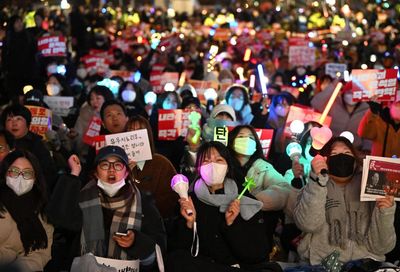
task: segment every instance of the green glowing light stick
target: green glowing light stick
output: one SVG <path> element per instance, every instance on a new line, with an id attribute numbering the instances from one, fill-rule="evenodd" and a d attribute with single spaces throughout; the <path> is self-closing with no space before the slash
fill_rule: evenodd
<path id="1" fill-rule="evenodd" d="M 241 193 L 237 198 L 239 200 L 240 200 L 246 191 L 252 189 L 250 188 L 254 188 L 256 185 L 256 183 L 255 183 L 253 178 L 249 178 L 245 177 L 245 181 L 243 185 L 244 187 L 243 191 Z"/>
<path id="2" fill-rule="evenodd" d="M 192 139 L 193 144 L 197 144 L 198 140 L 199 141 L 201 130 L 199 123 L 200 119 L 201 119 L 201 115 L 200 113 L 196 111 L 192 111 L 189 115 L 188 118 L 191 122 L 190 126 L 188 126 L 196 131 L 196 132 Z"/>

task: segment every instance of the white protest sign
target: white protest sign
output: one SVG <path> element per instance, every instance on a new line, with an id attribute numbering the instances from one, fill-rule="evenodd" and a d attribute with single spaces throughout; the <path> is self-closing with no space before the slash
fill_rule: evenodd
<path id="1" fill-rule="evenodd" d="M 143 130 L 139 130 L 122 133 L 112 134 L 105 136 L 106 145 L 114 145 L 119 146 L 124 149 L 128 156 L 130 160 L 137 162 L 144 161 L 152 159 L 152 155 L 147 131 L 146 129 L 141 129 Z"/>
<path id="2" fill-rule="evenodd" d="M 325 74 L 329 75 L 333 78 L 343 78 L 344 76 L 344 71 L 348 70 L 347 69 L 347 65 L 346 64 L 338 63 L 327 63 L 325 66 Z"/>
<path id="3" fill-rule="evenodd" d="M 95 256 L 96 260 L 99 264 L 114 268 L 119 272 L 139 272 L 139 267 L 140 261 L 138 260 L 120 260 L 107 258 L 99 257 Z"/>
<path id="4" fill-rule="evenodd" d="M 44 96 L 44 102 L 49 106 L 53 113 L 54 113 L 63 117 L 69 116 L 68 115 L 72 106 L 73 106 L 74 102 L 74 98 L 71 96 Z"/>

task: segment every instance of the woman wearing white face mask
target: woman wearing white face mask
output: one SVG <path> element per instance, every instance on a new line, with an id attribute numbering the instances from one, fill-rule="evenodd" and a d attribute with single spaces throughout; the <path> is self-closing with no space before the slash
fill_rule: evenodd
<path id="1" fill-rule="evenodd" d="M 130 81 L 124 81 L 119 88 L 118 97 L 125 105 L 127 109 L 127 115 L 129 116 L 140 115 L 148 119 L 148 115 L 145 109 L 145 106 L 144 95 L 134 82 Z"/>
<path id="2" fill-rule="evenodd" d="M 42 271 L 51 257 L 51 250 L 53 234 L 53 227 L 47 223 L 47 219 L 44 213 L 46 202 L 46 192 L 44 178 L 36 158 L 30 153 L 23 151 L 17 150 L 8 154 L 4 159 L 1 166 L 0 175 L 0 264 L 7 264 L 14 263 L 21 267 L 22 271 Z"/>
<path id="3" fill-rule="evenodd" d="M 122 260 L 140 260 L 141 270 L 152 269 L 157 263 L 155 249 L 157 243 L 163 250 L 165 246 L 165 234 L 160 215 L 149 197 L 141 193 L 134 184 L 134 179 L 131 174 L 128 164 L 128 157 L 124 150 L 117 146 L 107 146 L 100 149 L 95 159 L 95 165 L 94 178 L 80 190 L 81 183 L 78 177 L 80 173 L 81 167 L 78 157 L 74 155 L 70 157 L 69 162 L 71 169 L 71 175 L 63 176 L 58 182 L 53 194 L 48 214 L 54 224 L 76 232 L 82 234 L 81 239 L 82 254 L 92 253 L 96 256 Z M 115 234 L 119 232 L 127 235 Z"/>
<path id="4" fill-rule="evenodd" d="M 178 249 L 169 256 L 168 271 L 231 271 L 232 267 L 236 267 L 235 271 L 260 271 L 266 266 L 268 254 L 271 248 L 271 242 L 265 234 L 265 227 L 261 211 L 262 203 L 250 197 L 245 196 L 238 200 L 237 198 L 242 188 L 238 186 L 233 177 L 233 170 L 229 153 L 226 147 L 221 143 L 212 141 L 203 144 L 199 149 L 196 164 L 198 178 L 194 185 L 194 190 L 189 199 L 181 198 L 179 202 L 183 219 L 178 226 L 175 239 L 170 239 L 177 244 L 172 244 L 171 248 Z M 196 238 L 192 239 L 194 234 Z"/>
<path id="5" fill-rule="evenodd" d="M 239 123 L 244 125 L 248 124 L 252 121 L 253 117 L 249 103 L 249 97 L 247 88 L 244 85 L 235 84 L 227 89 L 225 96 L 226 103 L 230 105 L 235 110 L 236 118 Z"/>

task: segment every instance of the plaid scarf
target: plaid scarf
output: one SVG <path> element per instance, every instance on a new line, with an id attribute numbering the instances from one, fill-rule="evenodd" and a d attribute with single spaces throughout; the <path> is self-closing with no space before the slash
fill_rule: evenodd
<path id="1" fill-rule="evenodd" d="M 131 182 L 127 181 L 126 185 L 121 188 L 115 197 L 109 197 L 102 193 L 97 186 L 97 181 L 92 180 L 83 188 L 80 194 L 80 205 L 83 215 L 83 227 L 81 235 L 82 255 L 90 252 L 97 256 L 102 257 L 124 260 L 128 259 L 127 253 L 120 248 L 112 238 L 115 232 L 125 232 L 129 229 L 140 231 L 141 227 L 142 208 L 141 205 L 141 196 L 139 190 Z M 104 223 L 102 207 L 113 211 L 113 217 L 109 233 L 109 237 L 105 237 Z M 108 239 L 108 250 L 107 245 L 106 239 Z"/>

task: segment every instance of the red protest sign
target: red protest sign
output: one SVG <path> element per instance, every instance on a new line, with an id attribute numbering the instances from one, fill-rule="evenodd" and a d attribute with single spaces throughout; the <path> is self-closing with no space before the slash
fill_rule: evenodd
<path id="1" fill-rule="evenodd" d="M 307 39 L 297 38 L 290 38 L 289 41 L 289 63 L 291 67 L 302 66 L 313 66 L 315 63 L 315 47 L 311 47 L 309 46 L 309 42 Z"/>
<path id="2" fill-rule="evenodd" d="M 319 120 L 322 114 L 317 112 L 312 108 L 302 106 L 298 105 L 292 105 L 291 107 L 290 105 L 290 110 L 287 117 L 285 127 L 285 136 L 290 137 L 292 134 L 289 127 L 290 127 L 291 122 L 295 120 L 299 120 L 303 122 L 304 123 L 311 121 L 319 122 Z M 330 116 L 327 116 L 325 120 L 323 125 L 329 127 L 332 119 Z"/>
<path id="3" fill-rule="evenodd" d="M 188 83 L 189 84 L 193 86 L 195 88 L 198 98 L 199 99 L 201 103 L 206 104 L 207 101 L 206 100 L 204 96 L 204 93 L 206 89 L 212 88 L 217 91 L 219 86 L 219 83 L 215 81 L 209 81 L 193 80 L 189 80 Z"/>
<path id="4" fill-rule="evenodd" d="M 110 62 L 108 59 L 102 56 L 92 55 L 87 55 L 81 58 L 84 64 L 86 69 L 90 70 L 94 70 L 99 74 L 103 74 L 107 72 L 109 68 Z"/>
<path id="5" fill-rule="evenodd" d="M 156 93 L 160 93 L 164 92 L 164 87 L 166 83 L 170 83 L 174 84 L 175 88 L 178 84 L 179 78 L 179 73 L 175 72 L 166 72 L 164 73 L 152 72 L 150 76 L 150 82 L 153 87 L 153 91 Z"/>
<path id="6" fill-rule="evenodd" d="M 159 110 L 158 115 L 158 140 L 167 140 L 171 141 L 176 139 L 180 136 L 186 137 L 188 127 L 190 126 L 191 122 L 188 118 L 191 111 L 189 110 L 184 110 L 179 109 L 175 110 Z M 198 124 L 200 127 L 200 119 Z"/>
<path id="7" fill-rule="evenodd" d="M 124 81 L 133 81 L 134 75 L 134 73 L 126 70 L 110 70 L 110 78 L 116 76 L 123 78 Z"/>
<path id="8" fill-rule="evenodd" d="M 397 77 L 398 69 L 391 69 L 381 70 L 373 69 L 363 70 L 357 69 L 352 71 L 351 75 L 352 81 L 353 101 L 369 101 L 372 96 L 377 95 L 377 101 L 395 101 L 396 97 L 397 85 Z"/>
<path id="9" fill-rule="evenodd" d="M 99 136 L 102 122 L 100 118 L 96 116 L 93 116 L 85 133 L 83 137 L 83 142 L 91 146 L 94 146 L 95 142 L 95 137 L 98 136 Z"/>
<path id="10" fill-rule="evenodd" d="M 230 39 L 231 35 L 231 31 L 230 29 L 222 28 L 217 28 L 213 37 L 214 40 L 217 41 L 228 41 Z"/>
<path id="11" fill-rule="evenodd" d="M 32 132 L 42 136 L 44 136 L 47 131 L 52 129 L 51 128 L 51 122 L 52 112 L 48 109 L 42 107 L 32 106 L 27 105 L 26 107 L 30 110 L 32 117 L 30 126 L 29 130 Z"/>
<path id="12" fill-rule="evenodd" d="M 123 52 L 128 53 L 130 49 L 130 47 L 133 43 L 133 41 L 131 41 L 124 39 L 117 39 L 113 41 L 111 45 L 112 45 L 113 48 L 118 48 L 122 50 Z"/>
<path id="13" fill-rule="evenodd" d="M 100 135 L 93 137 L 93 142 L 92 146 L 94 146 L 96 151 L 96 155 L 97 154 L 99 150 L 105 146 L 106 146 L 106 142 L 105 137 L 107 135 Z"/>
<path id="14" fill-rule="evenodd" d="M 174 48 L 175 48 L 180 45 L 181 42 L 179 37 L 175 34 L 172 34 L 161 39 L 160 44 L 157 46 L 163 51 L 164 51 L 168 52 Z M 163 48 L 165 49 L 162 49 Z"/>
<path id="15" fill-rule="evenodd" d="M 66 41 L 64 36 L 45 36 L 47 37 L 42 37 L 38 39 L 38 51 L 45 57 L 55 57 L 62 56 L 60 57 L 66 56 Z"/>

